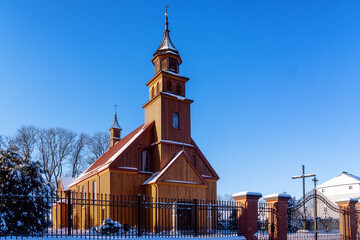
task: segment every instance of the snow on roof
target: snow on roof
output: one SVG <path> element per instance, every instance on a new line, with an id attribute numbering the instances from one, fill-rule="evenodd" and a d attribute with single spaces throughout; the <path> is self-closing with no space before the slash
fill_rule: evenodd
<path id="1" fill-rule="evenodd" d="M 178 142 L 169 140 L 162 140 L 155 142 L 150 145 L 153 146 L 154 146 L 159 143 L 168 143 L 178 145 L 192 147 L 193 147 L 195 146 L 191 144 Z"/>
<path id="2" fill-rule="evenodd" d="M 322 188 L 332 187 L 335 186 L 353 184 L 360 184 L 360 177 L 358 177 L 352 174 L 350 174 L 346 172 L 341 172 L 343 173 L 321 184 L 317 187 L 317 189 Z"/>
<path id="3" fill-rule="evenodd" d="M 60 178 L 62 185 L 62 186 L 64 190 L 68 190 L 69 189 L 69 185 L 75 180 L 75 178 L 69 177 L 60 177 Z"/>
<path id="4" fill-rule="evenodd" d="M 174 97 L 180 100 L 188 100 L 193 101 L 190 99 L 186 98 L 182 96 L 167 92 L 161 92 L 162 94 Z"/>
<path id="5" fill-rule="evenodd" d="M 108 150 L 75 180 L 70 186 L 72 186 L 97 173 L 109 167 L 136 139 L 150 127 L 154 125 L 151 123 L 147 125 L 142 125 L 138 128 L 120 140 L 114 145 L 108 149 Z"/>
<path id="6" fill-rule="evenodd" d="M 181 155 L 180 154 L 184 152 L 184 150 L 181 150 L 181 151 L 177 153 L 173 159 L 169 162 L 165 168 L 164 168 L 159 172 L 154 173 L 151 177 L 142 184 L 144 185 L 152 183 L 155 183 L 159 178 L 172 164 L 177 158 L 177 157 Z"/>
<path id="7" fill-rule="evenodd" d="M 163 38 L 158 49 L 157 50 L 154 54 L 155 56 L 157 53 L 161 53 L 163 52 L 165 53 L 170 52 L 176 55 L 179 55 L 179 53 L 177 49 L 175 47 L 171 40 L 170 36 L 169 31 L 165 31 L 164 34 Z"/>
<path id="8" fill-rule="evenodd" d="M 117 129 L 122 130 L 122 129 L 119 124 L 117 118 L 117 114 L 115 113 L 114 121 L 110 129 Z"/>
<path id="9" fill-rule="evenodd" d="M 146 184 L 156 183 L 165 172 L 171 167 L 181 154 L 184 154 L 189 162 L 191 164 L 192 164 L 190 161 L 188 156 L 184 150 L 182 150 L 176 154 L 173 159 L 171 159 L 169 163 L 160 171 L 153 174 L 141 185 L 148 185 Z M 160 181 L 167 182 L 181 183 L 190 184 L 197 184 L 201 185 L 201 183 L 191 182 L 177 180 L 165 179 L 167 180 L 162 180 Z M 196 173 L 197 173 L 201 180 L 206 184 L 206 182 L 202 177 L 197 171 L 194 167 Z"/>

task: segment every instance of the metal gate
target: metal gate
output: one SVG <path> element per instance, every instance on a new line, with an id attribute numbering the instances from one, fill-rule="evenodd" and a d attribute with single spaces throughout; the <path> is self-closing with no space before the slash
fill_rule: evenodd
<path id="1" fill-rule="evenodd" d="M 274 211 L 273 209 L 269 207 L 267 203 L 263 201 L 260 201 L 258 204 L 258 229 L 257 234 L 258 240 L 264 240 L 271 239 L 269 235 L 269 228 L 273 228 L 276 227 L 271 224 L 274 224 L 274 219 L 271 219 L 269 218 L 274 217 L 274 214 L 270 214 Z"/>
<path id="2" fill-rule="evenodd" d="M 306 194 L 305 198 L 297 202 L 290 202 L 288 209 L 288 239 L 290 240 L 325 239 L 337 240 L 343 239 L 339 230 L 339 220 L 340 212 L 339 208 L 336 204 L 329 200 L 321 193 L 315 190 Z"/>

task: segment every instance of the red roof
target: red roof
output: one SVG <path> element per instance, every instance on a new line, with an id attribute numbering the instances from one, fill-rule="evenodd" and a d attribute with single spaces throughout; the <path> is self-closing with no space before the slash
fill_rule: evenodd
<path id="1" fill-rule="evenodd" d="M 133 142 L 142 135 L 148 129 L 152 127 L 154 123 L 151 123 L 147 125 L 144 124 L 139 127 L 121 139 L 112 146 L 101 156 L 71 184 L 70 187 L 81 182 L 86 179 L 94 175 L 100 171 L 107 169 L 110 165 L 113 162 L 117 159 L 119 159 L 124 152 L 130 145 Z M 117 156 L 115 155 L 120 154 Z M 101 168 L 104 167 L 104 169 Z"/>

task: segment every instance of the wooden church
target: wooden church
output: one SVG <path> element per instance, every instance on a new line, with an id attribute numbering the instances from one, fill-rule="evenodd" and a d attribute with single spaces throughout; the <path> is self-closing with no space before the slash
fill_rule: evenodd
<path id="1" fill-rule="evenodd" d="M 113 124 L 110 129 L 111 145 L 109 149 L 83 173 L 69 185 L 70 191 L 80 193 L 89 193 L 96 197 L 99 194 L 108 194 L 132 196 L 141 195 L 156 198 L 193 199 L 216 200 L 217 194 L 217 183 L 219 177 L 199 148 L 196 144 L 191 135 L 190 105 L 194 102 L 186 97 L 186 84 L 189 78 L 180 75 L 179 70 L 182 60 L 178 51 L 170 39 L 168 24 L 168 16 L 166 12 L 164 35 L 160 45 L 151 59 L 155 69 L 155 75 L 145 84 L 149 89 L 149 100 L 142 106 L 145 111 L 145 123 L 126 136 L 121 137 L 122 129 L 118 123 L 116 111 Z M 95 219 L 102 220 L 111 215 L 111 211 L 100 211 L 96 210 L 92 212 L 101 212 L 91 217 Z M 74 207 L 74 211 L 81 211 Z"/>

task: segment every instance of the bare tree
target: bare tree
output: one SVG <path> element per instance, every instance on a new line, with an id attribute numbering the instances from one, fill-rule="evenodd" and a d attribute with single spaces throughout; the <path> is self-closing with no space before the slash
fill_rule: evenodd
<path id="1" fill-rule="evenodd" d="M 66 129 L 60 128 L 50 128 L 48 129 L 40 129 L 37 134 L 38 138 L 37 145 L 39 153 L 39 159 L 43 164 L 44 170 L 44 174 L 48 182 L 52 182 L 56 185 L 60 176 L 61 176 L 63 164 L 71 153 L 76 135 L 75 133 Z"/>
<path id="2" fill-rule="evenodd" d="M 70 156 L 68 159 L 68 163 L 70 167 L 71 173 L 71 177 L 75 178 L 76 177 L 80 174 L 83 169 L 84 159 L 84 151 L 86 150 L 86 146 L 88 141 L 88 136 L 84 133 L 80 133 L 82 134 L 79 134 L 77 139 L 74 143 L 74 145 L 70 154 Z"/>
<path id="3" fill-rule="evenodd" d="M 5 141 L 3 136 L 1 134 L 0 137 L 0 150 L 4 150 L 5 148 Z"/>
<path id="4" fill-rule="evenodd" d="M 89 139 L 88 144 L 88 148 L 91 153 L 90 157 L 89 155 L 88 163 L 91 164 L 97 160 L 110 146 L 110 137 L 108 133 L 99 131 L 95 133 L 94 133 L 92 137 L 90 138 Z"/>
<path id="5" fill-rule="evenodd" d="M 0 136 L 0 149 L 4 149 L 3 150 L 11 148 L 17 151 L 18 151 L 18 148 L 15 143 L 15 138 L 11 136 L 6 136 L 2 135 L 4 136 Z"/>
<path id="6" fill-rule="evenodd" d="M 26 159 L 30 159 L 35 147 L 37 139 L 37 133 L 38 129 L 35 127 L 30 125 L 28 126 L 23 125 L 18 129 L 17 130 L 14 138 L 13 139 L 14 145 L 16 145 L 20 154 Z"/>

